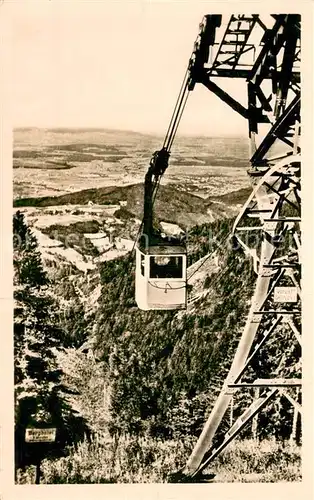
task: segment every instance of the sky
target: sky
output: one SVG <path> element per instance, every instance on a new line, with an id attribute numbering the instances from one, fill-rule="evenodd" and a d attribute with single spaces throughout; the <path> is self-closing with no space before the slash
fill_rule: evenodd
<path id="1" fill-rule="evenodd" d="M 62 127 L 104 127 L 163 134 L 167 129 L 174 106 L 203 15 L 213 12 L 210 2 L 174 0 L 66 0 L 11 0 L 0 8 L 5 9 L 10 22 L 11 42 L 11 76 L 10 90 L 13 104 L 11 111 L 13 126 Z M 198 84 L 191 94 L 178 133 L 187 134 L 218 135 L 247 135 L 247 122 L 204 87 Z M 224 88 L 232 91 L 242 102 L 245 95 L 244 81 L 225 81 Z"/>

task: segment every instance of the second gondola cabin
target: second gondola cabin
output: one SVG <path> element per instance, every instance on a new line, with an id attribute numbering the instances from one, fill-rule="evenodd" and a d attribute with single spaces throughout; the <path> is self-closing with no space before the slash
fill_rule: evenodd
<path id="1" fill-rule="evenodd" d="M 182 241 L 165 239 L 161 238 L 150 245 L 138 244 L 136 251 L 136 301 L 139 308 L 143 310 L 161 310 L 182 309 L 186 309 L 186 272 L 187 260 L 186 247 Z"/>

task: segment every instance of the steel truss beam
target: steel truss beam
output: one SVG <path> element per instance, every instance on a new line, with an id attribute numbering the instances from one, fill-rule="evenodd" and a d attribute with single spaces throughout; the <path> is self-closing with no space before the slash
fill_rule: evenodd
<path id="1" fill-rule="evenodd" d="M 298 391 L 301 386 L 300 360 L 301 356 L 301 341 L 300 320 L 301 316 L 300 239 L 301 200 L 300 191 L 301 160 L 299 143 L 300 131 L 300 92 L 298 84 L 300 77 L 297 65 L 300 60 L 300 15 L 272 15 L 273 24 L 263 20 L 257 15 L 246 16 L 232 15 L 219 43 L 213 39 L 221 21 L 220 16 L 205 16 L 211 20 L 215 17 L 213 25 L 202 24 L 201 31 L 214 30 L 206 35 L 211 42 L 205 54 L 218 47 L 210 67 L 204 58 L 201 65 L 197 43 L 195 56 L 190 60 L 190 91 L 200 82 L 247 120 L 251 152 L 249 173 L 253 188 L 252 192 L 235 221 L 233 235 L 239 245 L 253 260 L 253 268 L 257 275 L 256 285 L 246 323 L 228 375 L 218 398 L 182 473 L 182 477 L 194 479 L 209 465 L 259 412 L 280 397 L 284 396 L 298 413 L 302 410 L 297 396 L 292 396 L 290 391 Z M 235 393 L 257 387 L 261 388 L 262 394 L 250 404 L 224 434 L 218 446 L 215 441 L 222 422 Z M 257 357 L 273 341 L 282 347 L 282 356 L 278 366 L 271 366 L 276 378 L 259 379 L 252 368 Z M 230 77 L 245 78 L 247 82 L 248 107 L 246 108 L 212 81 L 212 77 L 219 78 Z M 285 364 L 285 346 L 281 343 L 281 335 L 293 345 L 299 355 L 292 378 Z M 249 68 L 244 68 L 243 58 L 246 53 L 258 54 Z M 261 31 L 261 40 L 250 42 L 256 29 Z M 260 123 L 268 124 L 268 130 L 262 134 L 259 130 Z M 251 224 L 257 216 L 259 220 L 259 225 Z M 274 146 L 281 149 L 280 153 L 272 151 Z"/>

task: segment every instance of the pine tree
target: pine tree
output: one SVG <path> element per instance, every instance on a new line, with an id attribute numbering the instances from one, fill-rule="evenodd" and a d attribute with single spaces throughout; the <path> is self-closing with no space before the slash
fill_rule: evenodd
<path id="1" fill-rule="evenodd" d="M 42 266 L 40 253 L 38 249 L 37 240 L 25 222 L 23 214 L 19 211 L 17 211 L 13 219 L 13 238 L 14 260 L 14 279 L 15 277 L 14 283 L 18 285 L 23 285 L 35 288 L 39 288 L 49 282 Z"/>
<path id="2" fill-rule="evenodd" d="M 31 463 L 35 463 L 44 456 L 54 456 L 63 454 L 66 445 L 84 437 L 84 433 L 88 431 L 84 421 L 74 409 L 70 406 L 66 389 L 62 383 L 62 371 L 58 366 L 56 354 L 62 348 L 61 341 L 64 333 L 60 331 L 57 315 L 58 310 L 54 299 L 49 292 L 49 281 L 43 268 L 37 242 L 30 229 L 25 222 L 23 214 L 16 212 L 13 221 L 14 245 L 14 297 L 15 301 L 14 316 L 14 350 L 15 372 L 15 434 L 16 468 Z M 25 443 L 25 432 L 27 427 L 48 427 L 56 427 L 57 431 L 55 443 L 42 445 Z"/>

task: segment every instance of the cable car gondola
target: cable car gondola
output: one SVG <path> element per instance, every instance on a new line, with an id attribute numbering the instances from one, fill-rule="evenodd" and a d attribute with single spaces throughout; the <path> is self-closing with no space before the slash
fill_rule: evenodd
<path id="1" fill-rule="evenodd" d="M 184 244 L 176 243 L 161 239 L 153 245 L 143 246 L 138 246 L 136 250 L 136 301 L 139 308 L 145 310 L 151 310 L 184 309 L 186 306 L 186 249 Z"/>
<path id="2" fill-rule="evenodd" d="M 186 278 L 187 260 L 185 240 L 181 238 L 167 237 L 155 228 L 153 224 L 153 205 L 158 189 L 160 177 L 168 166 L 169 153 L 165 147 L 154 153 L 145 180 L 144 207 L 144 215 L 141 235 L 136 248 L 136 285 L 135 289 L 137 306 L 143 310 L 155 310 L 182 309 L 186 308 Z"/>
<path id="3" fill-rule="evenodd" d="M 135 296 L 138 307 L 143 310 L 158 309 L 185 309 L 187 304 L 187 256 L 185 242 L 181 239 L 163 237 L 161 233 L 153 227 L 153 207 L 161 177 L 167 168 L 171 149 L 187 100 L 188 96 L 199 76 L 199 70 L 209 57 L 209 49 L 214 43 L 216 28 L 220 26 L 221 20 L 221 15 L 206 15 L 200 26 L 200 32 L 194 45 L 194 50 L 190 59 L 163 145 L 162 149 L 153 154 L 148 171 L 145 177 L 144 194 L 144 216 L 142 226 L 142 232 L 136 250 L 136 279 Z"/>

